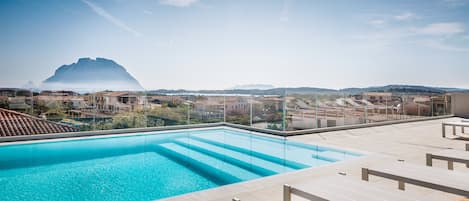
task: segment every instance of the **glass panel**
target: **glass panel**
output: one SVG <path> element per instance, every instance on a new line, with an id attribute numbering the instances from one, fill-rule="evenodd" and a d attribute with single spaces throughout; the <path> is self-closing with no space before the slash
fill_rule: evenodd
<path id="1" fill-rule="evenodd" d="M 276 94 L 255 95 L 247 94 L 228 94 L 224 93 L 216 94 L 175 94 L 147 91 L 117 91 L 83 92 L 79 93 L 69 89 L 37 91 L 26 89 L 3 88 L 0 95 L 0 107 L 9 109 L 52 121 L 76 127 L 83 131 L 151 127 L 207 123 L 226 122 L 267 129 L 280 130 L 300 130 L 389 121 L 438 116 L 451 113 L 451 98 L 448 94 L 430 93 L 416 93 L 366 92 L 348 93 L 342 92 L 314 93 L 304 93 L 281 91 Z"/>
<path id="2" fill-rule="evenodd" d="M 200 95 L 195 97 L 194 102 L 191 104 L 190 121 L 192 124 L 203 123 L 210 123 L 221 122 L 223 121 L 224 107 L 224 95 L 203 95 L 205 96 Z"/>
<path id="3" fill-rule="evenodd" d="M 183 125 L 191 123 L 190 111 L 192 111 L 194 107 L 195 96 L 185 95 L 160 94 L 149 92 L 147 93 L 148 107 L 147 118 L 149 127 L 167 126 L 178 125 Z"/>
<path id="4" fill-rule="evenodd" d="M 252 105 L 253 110 L 252 115 L 253 127 L 260 128 L 270 129 L 275 130 L 282 130 L 282 124 L 283 98 L 278 95 L 263 95 L 261 96 L 253 96 L 252 99 L 253 107 Z"/>
<path id="5" fill-rule="evenodd" d="M 231 123 L 245 125 L 250 125 L 250 96 L 248 95 L 229 95 L 227 94 L 225 98 L 226 118 L 226 122 Z"/>

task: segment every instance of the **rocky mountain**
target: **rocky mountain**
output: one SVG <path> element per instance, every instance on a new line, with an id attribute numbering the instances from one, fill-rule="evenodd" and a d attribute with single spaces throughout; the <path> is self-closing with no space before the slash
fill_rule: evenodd
<path id="1" fill-rule="evenodd" d="M 248 84 L 246 85 L 237 85 L 231 88 L 231 89 L 244 90 L 250 90 L 255 89 L 266 90 L 276 88 L 272 85 L 264 84 Z"/>
<path id="2" fill-rule="evenodd" d="M 53 75 L 44 81 L 41 87 L 42 89 L 55 90 L 71 90 L 83 92 L 106 90 L 129 90 L 136 91 L 143 90 L 143 88 L 135 78 L 130 74 L 127 71 L 124 67 L 109 59 L 101 58 L 92 59 L 90 58 L 80 58 L 77 62 L 69 65 L 63 65 L 58 68 Z"/>
<path id="3" fill-rule="evenodd" d="M 182 94 L 186 93 L 199 94 L 241 94 L 264 95 L 275 95 L 294 94 L 353 94 L 360 94 L 364 92 L 381 92 L 404 93 L 431 94 L 440 94 L 450 92 L 469 92 L 469 89 L 451 88 L 430 87 L 426 86 L 406 85 L 386 85 L 388 86 L 383 86 L 360 88 L 347 88 L 338 90 L 334 89 L 321 88 L 307 87 L 285 88 L 259 89 L 239 89 L 217 90 L 200 90 L 196 91 L 179 89 L 181 90 L 169 90 L 165 89 L 153 90 L 148 91 L 149 94 Z"/>
<path id="4" fill-rule="evenodd" d="M 367 92 L 384 92 L 405 93 L 431 93 L 438 94 L 452 92 L 465 92 L 469 91 L 467 89 L 453 88 L 431 87 L 427 86 L 409 85 L 388 85 L 384 86 L 371 87 L 361 88 L 351 88 L 341 89 L 340 91 L 353 94 Z"/>

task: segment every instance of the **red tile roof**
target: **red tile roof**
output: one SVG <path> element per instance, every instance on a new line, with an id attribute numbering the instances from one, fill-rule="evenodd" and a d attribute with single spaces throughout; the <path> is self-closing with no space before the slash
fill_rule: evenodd
<path id="1" fill-rule="evenodd" d="M 49 121 L 32 116 L 22 113 L 10 110 L 0 108 L 0 137 L 8 136 L 29 135 L 43 134 L 52 133 L 75 132 L 80 130 L 78 128 L 72 127 L 67 125 Z"/>

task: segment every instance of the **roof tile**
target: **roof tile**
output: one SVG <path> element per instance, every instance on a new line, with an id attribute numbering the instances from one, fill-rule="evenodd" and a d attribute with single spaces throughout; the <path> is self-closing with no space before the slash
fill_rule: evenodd
<path id="1" fill-rule="evenodd" d="M 42 119 L 22 113 L 6 109 L 0 108 L 0 136 L 2 137 L 6 136 L 29 135 L 44 134 L 51 133 L 74 132 L 80 131 L 79 129 L 74 127 Z"/>

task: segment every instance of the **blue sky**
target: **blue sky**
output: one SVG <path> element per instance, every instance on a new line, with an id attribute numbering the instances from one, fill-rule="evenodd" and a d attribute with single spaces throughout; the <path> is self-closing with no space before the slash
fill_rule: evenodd
<path id="1" fill-rule="evenodd" d="M 30 80 L 38 85 L 53 73 L 59 66 L 76 62 L 79 57 L 103 57 L 112 59 L 122 65 L 148 89 L 166 88 L 173 89 L 223 89 L 242 84 L 271 84 L 278 87 L 289 86 L 303 86 L 337 88 L 373 86 L 391 84 L 412 84 L 469 88 L 469 0 L 395 0 L 391 1 L 353 0 L 137 0 L 43 0 L 39 1 L 21 0 L 1 0 L 0 5 L 0 86 L 22 85 Z"/>

